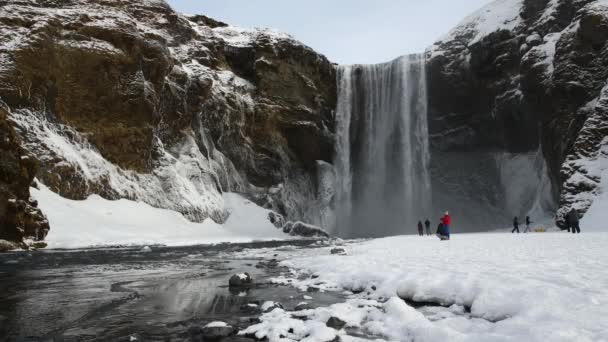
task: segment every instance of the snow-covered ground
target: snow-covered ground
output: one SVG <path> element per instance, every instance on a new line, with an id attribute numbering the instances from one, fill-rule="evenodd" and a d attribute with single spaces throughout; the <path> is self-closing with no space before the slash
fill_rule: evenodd
<path id="1" fill-rule="evenodd" d="M 484 233 L 453 235 L 452 241 L 442 242 L 433 237 L 401 236 L 348 244 L 346 256 L 331 255 L 328 247 L 311 254 L 310 250 L 262 251 L 270 257 L 277 252 L 286 260 L 281 263 L 293 271 L 274 280 L 279 283 L 292 284 L 304 291 L 313 286 L 324 292 L 353 290 L 345 302 L 315 309 L 293 312 L 277 309 L 262 316 L 261 322 L 240 333 L 268 336 L 272 342 L 279 340 L 279 336 L 287 336 L 282 341 L 329 341 L 341 334 L 342 341 L 354 341 L 360 338 L 347 336 L 348 331 L 328 328 L 324 323 L 333 315 L 364 335 L 388 341 L 608 341 L 608 233 L 585 233 L 578 235 L 559 233 L 504 234 Z M 403 298 L 419 302 L 433 302 L 440 306 L 427 306 L 416 309 L 405 302 Z"/>
<path id="2" fill-rule="evenodd" d="M 172 246 L 216 243 L 225 242 L 247 242 L 258 240 L 288 239 L 290 237 L 273 226 L 267 218 L 268 211 L 258 206 L 237 194 L 224 192 L 223 198 L 226 209 L 232 214 L 222 226 L 209 219 L 201 223 L 190 222 L 181 214 L 171 210 L 155 208 L 145 203 L 123 199 L 115 201 L 110 201 L 94 195 L 83 201 L 74 201 L 62 197 L 40 184 L 40 190 L 31 187 L 32 196 L 39 202 L 40 207 L 48 217 L 51 228 L 46 240 L 50 248 L 75 248 L 99 246 L 130 245 L 149 245 L 160 244 Z"/>

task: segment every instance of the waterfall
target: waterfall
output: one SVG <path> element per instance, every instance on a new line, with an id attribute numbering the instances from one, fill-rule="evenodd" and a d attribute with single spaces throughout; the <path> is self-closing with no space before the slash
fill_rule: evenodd
<path id="1" fill-rule="evenodd" d="M 414 231 L 417 222 L 429 214 L 431 203 L 431 189 L 428 169 L 429 157 L 425 64 L 424 55 L 409 55 L 384 64 L 343 66 L 339 67 L 337 78 L 338 86 L 338 103 L 336 117 L 336 154 L 334 162 L 336 169 L 336 221 L 335 234 L 346 237 L 375 237 Z"/>

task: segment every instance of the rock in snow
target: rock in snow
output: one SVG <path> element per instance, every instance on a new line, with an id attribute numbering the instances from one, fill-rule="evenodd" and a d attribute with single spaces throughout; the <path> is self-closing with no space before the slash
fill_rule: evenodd
<path id="1" fill-rule="evenodd" d="M 346 324 L 346 322 L 337 317 L 331 316 L 326 323 L 327 326 L 338 330 L 342 329 Z"/>
<path id="2" fill-rule="evenodd" d="M 208 324 L 203 327 L 201 332 L 204 340 L 217 341 L 229 336 L 235 333 L 235 329 L 229 325 L 224 322 L 216 321 L 217 322 L 212 322 Z"/>
<path id="3" fill-rule="evenodd" d="M 276 309 L 284 309 L 283 305 L 280 303 L 271 301 L 267 301 L 263 303 L 261 307 L 262 312 L 267 313 L 271 312 Z"/>
<path id="4" fill-rule="evenodd" d="M 332 248 L 330 251 L 331 254 L 336 254 L 345 255 L 347 253 L 345 249 L 340 247 L 335 247 L 337 248 Z"/>

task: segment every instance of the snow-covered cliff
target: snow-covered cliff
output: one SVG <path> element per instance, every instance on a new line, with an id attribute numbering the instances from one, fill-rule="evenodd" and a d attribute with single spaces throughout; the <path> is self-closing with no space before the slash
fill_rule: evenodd
<path id="1" fill-rule="evenodd" d="M 76 0 L 54 2 L 20 1 L 0 1 L 0 99 L 26 153 L 39 161 L 38 179 L 51 190 L 70 199 L 84 199 L 93 193 L 108 199 L 125 198 L 180 212 L 195 223 L 210 218 L 219 223 L 227 220 L 223 192 L 243 192 L 259 204 L 281 213 L 292 219 L 319 223 L 316 185 L 318 160 L 330 161 L 332 150 L 332 117 L 335 104 L 335 74 L 333 66 L 322 56 L 287 35 L 268 30 L 235 28 L 203 16 L 186 17 L 173 11 L 164 1 Z M 16 227 L 2 227 L 0 237 L 9 236 Z"/>
<path id="2" fill-rule="evenodd" d="M 605 144 L 607 135 L 605 95 L 608 78 L 608 2 L 601 0 L 497 0 L 476 12 L 429 49 L 429 118 L 436 169 L 446 167 L 442 160 L 450 160 L 454 166 L 463 161 L 457 157 L 478 155 L 470 164 L 471 175 L 488 163 L 481 162 L 485 155 L 505 152 L 523 154 L 541 151 L 550 177 L 550 189 L 546 202 L 549 208 L 551 200 L 558 205 L 557 222 L 563 225 L 563 215 L 573 207 L 584 213 L 601 191 L 601 175 L 606 166 Z M 533 187 L 539 186 L 543 180 L 539 179 L 528 184 Z M 519 177 L 526 185 L 530 179 L 529 175 Z M 493 185 L 477 186 L 482 192 Z M 511 216 L 525 213 L 509 212 Z M 495 191 L 490 189 L 488 200 Z"/>

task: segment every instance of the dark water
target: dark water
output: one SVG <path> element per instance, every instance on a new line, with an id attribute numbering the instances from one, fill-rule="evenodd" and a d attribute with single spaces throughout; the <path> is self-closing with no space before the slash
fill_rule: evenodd
<path id="1" fill-rule="evenodd" d="M 243 250 L 291 245 L 297 248 L 312 248 L 314 241 L 289 241 L 172 248 L 166 247 L 152 247 L 152 252 L 144 252 L 139 248 L 101 249 L 70 251 L 37 251 L 0 254 L 0 341 L 184 341 L 201 340 L 193 331 L 209 322 L 220 320 L 242 329 L 256 322 L 259 314 L 242 309 L 247 304 L 270 300 L 281 302 L 288 310 L 302 301 L 302 293 L 292 288 L 270 284 L 267 278 L 281 274 L 282 269 L 253 258 L 236 257 L 234 254 Z M 229 276 L 239 272 L 249 272 L 256 281 L 256 286 L 248 291 L 235 291 L 227 287 Z M 316 294 L 314 306 L 323 306 L 340 301 L 336 293 Z"/>

